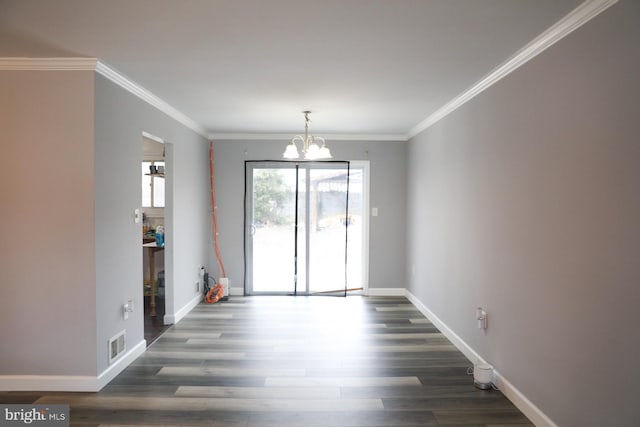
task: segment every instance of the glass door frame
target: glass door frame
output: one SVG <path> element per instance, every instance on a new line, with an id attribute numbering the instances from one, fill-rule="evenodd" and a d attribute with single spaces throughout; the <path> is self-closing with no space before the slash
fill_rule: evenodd
<path id="1" fill-rule="evenodd" d="M 309 252 L 309 204 L 310 191 L 308 192 L 310 171 L 315 167 L 322 169 L 339 169 L 342 164 L 346 170 L 362 170 L 362 234 L 361 285 L 364 295 L 368 292 L 369 265 L 369 161 L 296 161 L 274 160 L 246 160 L 245 165 L 244 229 L 244 295 L 251 295 L 312 295 L 309 291 L 309 261 L 306 256 Z M 250 222 L 250 212 L 253 212 L 253 169 L 267 168 L 298 169 L 298 173 L 305 173 L 304 181 L 307 188 L 304 195 L 304 204 L 305 238 L 304 246 L 297 250 L 305 250 L 304 289 L 298 289 L 294 288 L 294 292 L 276 291 L 272 292 L 266 291 L 260 291 L 256 292 L 253 288 L 253 243 L 252 234 L 254 225 Z"/>

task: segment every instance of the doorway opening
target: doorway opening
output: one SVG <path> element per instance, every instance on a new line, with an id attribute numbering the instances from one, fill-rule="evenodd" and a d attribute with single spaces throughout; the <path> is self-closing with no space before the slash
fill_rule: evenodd
<path id="1" fill-rule="evenodd" d="M 144 326 L 144 334 L 147 345 L 151 345 L 169 326 L 164 324 L 164 317 L 166 310 L 165 250 L 164 238 L 165 226 L 165 190 L 166 166 L 165 144 L 145 134 L 142 141 L 143 155 L 141 167 L 142 201 L 141 199 L 143 221 L 142 234 L 143 270 Z"/>
<path id="2" fill-rule="evenodd" d="M 368 165 L 363 162 L 330 161 L 323 162 L 246 161 L 245 232 L 245 295 L 345 295 L 349 292 L 360 292 L 366 287 L 368 266 L 367 236 L 368 232 L 368 204 L 367 189 Z"/>

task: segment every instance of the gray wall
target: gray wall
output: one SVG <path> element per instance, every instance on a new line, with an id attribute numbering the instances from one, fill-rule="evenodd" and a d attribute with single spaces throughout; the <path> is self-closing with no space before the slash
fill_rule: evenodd
<path id="1" fill-rule="evenodd" d="M 414 139 L 409 146 L 408 269 L 410 291 L 559 426 L 640 426 L 640 410 L 638 406 L 640 335 L 637 325 L 640 275 L 640 150 L 639 129 L 640 69 L 640 2 L 622 1 Z M 485 333 L 477 329 L 473 311 L 480 305 L 489 312 L 489 327 Z"/>
<path id="2" fill-rule="evenodd" d="M 0 76 L 0 159 L 0 288 L 0 375 L 96 375 L 96 351 L 95 282 L 93 196 L 93 90 L 94 74 L 90 72 L 27 72 L 1 71 Z"/>
<path id="3" fill-rule="evenodd" d="M 146 131 L 169 142 L 167 171 L 168 203 L 174 207 L 167 209 L 167 282 L 173 283 L 167 302 L 169 312 L 177 312 L 199 296 L 195 289 L 199 266 L 207 263 L 209 222 L 207 144 L 205 139 L 94 72 L 4 72 L 0 73 L 0 132 L 3 162 L 0 171 L 0 199 L 2 203 L 0 256 L 0 375 L 97 376 L 107 368 L 107 339 L 125 329 L 129 349 L 143 340 L 143 319 L 141 225 L 133 222 L 133 211 L 141 205 L 140 164 L 142 157 L 142 132 Z M 121 319 L 121 306 L 129 299 L 134 300 L 136 311 L 126 322 Z"/>
<path id="4" fill-rule="evenodd" d="M 401 142 L 382 142 L 328 141 L 327 145 L 331 148 L 335 160 L 370 160 L 370 206 L 379 208 L 379 216 L 370 218 L 370 263 L 369 282 L 370 288 L 404 288 L 404 271 L 406 200 L 406 144 Z M 243 215 L 244 209 L 244 161 L 249 160 L 282 160 L 282 153 L 288 141 L 256 141 L 223 140 L 214 142 L 215 158 L 214 162 L 218 211 L 219 241 L 227 275 L 230 280 L 230 287 L 244 287 Z M 214 263 L 209 265 L 210 271 L 217 272 L 217 268 Z"/>
<path id="5" fill-rule="evenodd" d="M 95 184 L 97 319 L 98 372 L 102 372 L 107 366 L 107 339 L 126 328 L 128 345 L 135 345 L 143 339 L 143 324 L 141 224 L 134 224 L 133 213 L 141 204 L 140 165 L 142 157 L 142 132 L 147 132 L 167 142 L 166 188 L 167 204 L 165 211 L 166 229 L 165 272 L 168 285 L 166 299 L 168 313 L 175 313 L 199 295 L 195 288 L 199 265 L 206 265 L 208 257 L 208 236 L 206 232 L 209 222 L 207 140 L 168 117 L 163 113 L 101 76 L 97 75 L 95 89 Z M 122 320 L 121 307 L 128 299 L 133 299 L 137 310 L 127 321 Z"/>

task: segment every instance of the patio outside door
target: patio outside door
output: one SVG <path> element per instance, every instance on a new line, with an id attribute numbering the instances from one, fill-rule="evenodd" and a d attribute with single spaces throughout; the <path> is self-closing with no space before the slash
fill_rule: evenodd
<path id="1" fill-rule="evenodd" d="M 363 286 L 363 244 L 363 179 L 364 173 L 361 167 L 351 168 L 349 162 L 271 162 L 246 162 L 245 239 L 245 281 L 247 294 L 288 294 L 305 295 L 317 293 L 329 293 Z"/>

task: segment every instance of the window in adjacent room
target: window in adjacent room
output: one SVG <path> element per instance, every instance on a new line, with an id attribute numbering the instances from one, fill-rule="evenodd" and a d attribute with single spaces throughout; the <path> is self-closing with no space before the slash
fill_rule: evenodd
<path id="1" fill-rule="evenodd" d="M 142 207 L 156 207 L 163 208 L 165 205 L 165 188 L 164 173 L 165 161 L 142 161 Z"/>

